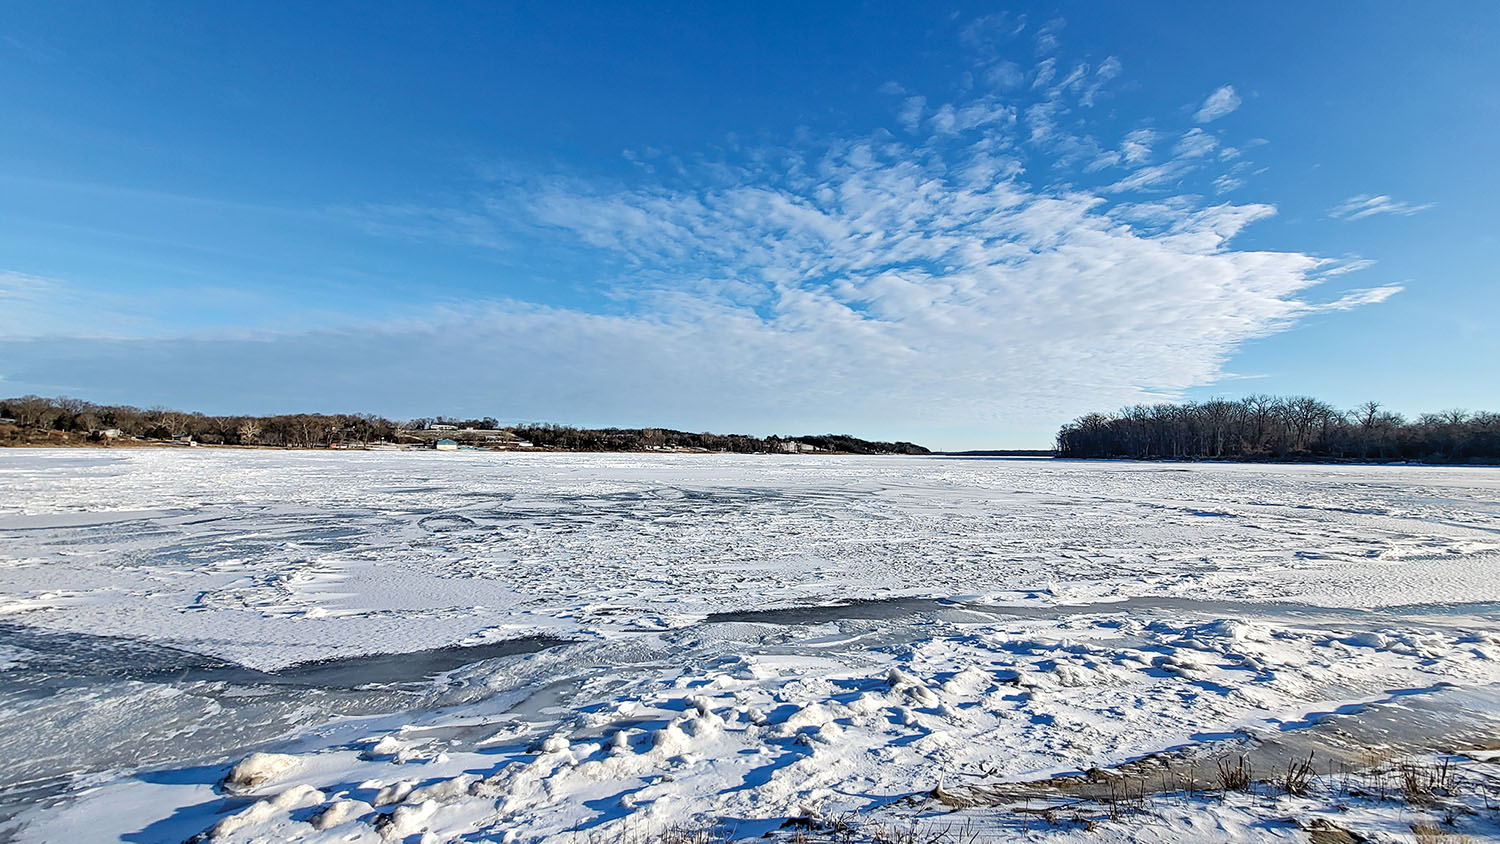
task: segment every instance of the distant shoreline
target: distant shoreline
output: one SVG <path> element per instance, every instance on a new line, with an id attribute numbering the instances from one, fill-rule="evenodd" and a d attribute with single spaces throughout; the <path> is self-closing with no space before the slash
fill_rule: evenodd
<path id="1" fill-rule="evenodd" d="M 1500 468 L 1500 462 L 1488 461 L 1457 463 L 1347 458 L 1210 458 L 1064 457 L 1047 450 L 982 450 L 917 454 L 863 454 L 855 452 L 829 451 L 795 453 L 779 452 L 739 452 L 696 449 L 580 449 L 549 446 L 520 448 L 473 447 L 461 451 L 495 454 L 627 454 L 644 456 L 659 455 L 714 455 L 737 454 L 748 456 L 910 457 L 931 458 L 1055 460 L 1070 463 L 1118 463 L 1242 465 L 1403 466 L 1443 468 Z M 66 442 L 0 443 L 0 449 L 31 450 L 35 449 L 128 450 L 199 450 L 333 452 L 433 452 L 432 448 L 417 444 L 381 444 L 374 447 L 338 447 L 194 443 L 189 445 L 164 441 L 142 440 L 86 441 L 75 440 Z"/>
<path id="2" fill-rule="evenodd" d="M 1460 467 L 1464 466 L 1483 467 L 1500 467 L 1500 461 L 1480 460 L 1464 462 L 1425 461 L 1413 459 L 1401 459 L 1310 457 L 1303 458 L 1289 457 L 1198 458 L 1186 457 L 1070 457 L 1054 454 L 1055 459 L 1068 462 L 1101 463 L 1203 464 L 1228 465 L 1313 465 L 1396 466 Z"/>
<path id="3" fill-rule="evenodd" d="M 1056 451 L 1052 449 L 990 449 L 986 450 L 974 450 L 933 452 L 933 456 L 966 457 L 1020 457 L 1051 458 L 1057 456 Z"/>
<path id="4" fill-rule="evenodd" d="M 932 452 L 931 457 L 968 458 L 1008 458 L 1051 459 L 1068 462 L 1097 463 L 1203 464 L 1230 465 L 1299 465 L 1418 466 L 1443 467 L 1465 466 L 1484 467 L 1500 467 L 1500 461 L 1474 460 L 1463 462 L 1426 461 L 1413 459 L 1345 458 L 1323 457 L 1250 457 L 1228 458 L 1162 457 L 1070 457 L 1043 450 L 982 450 L 955 452 Z"/>
<path id="5" fill-rule="evenodd" d="M 798 435 L 695 432 L 662 427 L 617 427 L 589 428 L 551 423 L 503 423 L 491 416 L 464 418 L 437 416 L 398 421 L 371 414 L 294 413 L 271 415 L 213 415 L 155 407 L 147 409 L 126 405 L 101 405 L 79 399 L 30 395 L 0 400 L 0 445 L 151 445 L 263 447 L 314 449 L 429 448 L 433 450 L 713 453 L 771 453 L 930 454 L 928 448 L 906 441 L 887 442 L 866 439 L 846 433 L 805 433 Z"/>
<path id="6" fill-rule="evenodd" d="M 195 442 L 191 444 L 152 440 L 119 440 L 103 441 L 73 440 L 64 442 L 0 442 L 0 450 L 10 449 L 19 450 L 70 449 L 105 451 L 116 450 L 157 450 L 180 451 L 214 450 L 337 453 L 361 452 L 376 453 L 436 452 L 432 447 L 413 443 L 339 447 L 287 445 L 256 445 Z M 586 449 L 549 446 L 526 447 L 477 447 L 457 449 L 467 453 L 512 454 L 628 454 L 648 456 L 653 455 L 713 455 L 736 454 L 748 456 L 821 456 L 920 457 L 943 456 L 937 454 L 863 453 L 847 451 L 789 452 L 740 452 L 689 448 L 637 449 Z"/>

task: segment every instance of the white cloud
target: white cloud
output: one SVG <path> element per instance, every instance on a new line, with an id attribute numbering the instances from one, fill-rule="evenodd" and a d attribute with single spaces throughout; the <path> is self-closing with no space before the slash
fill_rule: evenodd
<path id="1" fill-rule="evenodd" d="M 1173 159 L 1163 163 L 1142 167 L 1103 189 L 1106 193 L 1115 193 L 1125 191 L 1164 189 L 1172 186 L 1188 173 L 1191 166 L 1179 159 Z"/>
<path id="2" fill-rule="evenodd" d="M 1080 97 L 1080 103 L 1086 107 L 1092 107 L 1097 96 L 1104 88 L 1107 83 L 1119 76 L 1123 70 L 1123 65 L 1115 56 L 1108 56 L 1095 71 L 1092 80 Z"/>
<path id="3" fill-rule="evenodd" d="M 1152 147 L 1157 138 L 1157 133 L 1150 129 L 1136 129 L 1126 135 L 1121 147 L 1121 151 L 1127 164 L 1134 165 L 1142 164 L 1149 159 L 1152 153 Z"/>
<path id="4" fill-rule="evenodd" d="M 1337 276 L 1366 269 L 1376 264 L 1373 260 L 1354 257 L 1343 259 L 1324 259 L 1322 263 L 1321 275 L 1328 277 Z"/>
<path id="5" fill-rule="evenodd" d="M 971 21 L 962 28 L 959 35 L 960 43 L 985 59 L 991 58 L 998 53 L 1001 46 L 1021 33 L 1026 28 L 1026 15 L 1020 15 L 1013 19 L 1007 11 L 981 16 Z"/>
<path id="6" fill-rule="evenodd" d="M 138 336 L 144 331 L 159 330 L 159 326 L 151 314 L 153 307 L 128 294 L 84 291 L 61 280 L 12 271 L 0 270 L 0 339 L 21 339 L 63 334 L 80 334 L 98 337 Z"/>
<path id="7" fill-rule="evenodd" d="M 919 96 L 912 96 L 905 99 L 897 115 L 898 122 L 909 132 L 916 132 L 921 121 L 926 101 L 925 97 Z"/>
<path id="8" fill-rule="evenodd" d="M 1037 30 L 1036 41 L 1036 50 L 1038 55 L 1054 52 L 1061 46 L 1059 36 L 1067 22 L 1061 18 L 1052 18 Z"/>
<path id="9" fill-rule="evenodd" d="M 1024 73 L 1016 63 L 1009 61 L 1002 61 L 987 69 L 984 74 L 985 82 L 994 87 L 1004 89 L 1013 89 L 1019 87 L 1024 81 Z"/>
<path id="10" fill-rule="evenodd" d="M 1112 406 L 1214 382 L 1239 343 L 1271 333 L 1318 309 L 1353 307 L 1389 296 L 1383 289 L 1314 307 L 1298 295 L 1317 282 L 1322 260 L 1296 252 L 1236 251 L 1230 243 L 1243 227 L 1274 212 L 1269 206 L 1201 205 L 1179 196 L 1147 207 L 1113 205 L 1089 192 L 1028 186 L 1010 170 L 971 175 L 992 153 L 977 139 L 951 160 L 925 158 L 903 144 L 836 140 L 796 178 L 771 165 L 721 173 L 714 184 L 688 188 L 646 183 L 606 190 L 567 179 L 548 179 L 501 190 L 487 203 L 496 216 L 526 218 L 565 233 L 580 248 L 601 250 L 629 267 L 617 281 L 628 308 L 611 314 L 499 301 L 433 311 L 418 319 L 278 339 L 273 353 L 265 343 L 192 341 L 148 364 L 173 383 L 194 378 L 192 361 L 213 361 L 215 377 L 258 384 L 263 366 L 283 372 L 276 389 L 293 402 L 331 393 L 316 377 L 285 376 L 281 356 L 315 360 L 363 389 L 403 389 L 409 400 L 444 406 L 442 396 L 492 395 L 524 415 L 570 420 L 735 428 L 800 423 L 800 427 L 868 430 L 868 419 L 897 418 L 914 430 L 997 419 L 1044 428 L 1083 409 Z"/>
<path id="11" fill-rule="evenodd" d="M 1345 311 L 1366 305 L 1375 304 L 1382 302 L 1405 289 L 1400 285 L 1391 284 L 1373 288 L 1351 291 L 1333 302 L 1313 307 L 1317 310 L 1324 311 Z"/>
<path id="12" fill-rule="evenodd" d="M 1216 139 L 1199 130 L 1137 128 L 1113 151 L 1094 141 L 1082 107 L 1119 68 L 1092 72 L 1075 72 L 1026 103 L 980 95 L 941 105 L 910 95 L 897 108 L 902 138 L 885 131 L 738 149 L 731 159 L 678 163 L 668 175 L 639 169 L 627 181 L 603 182 L 565 173 L 524 174 L 510 168 L 471 202 L 425 211 L 399 203 L 367 210 L 375 232 L 430 237 L 450 221 L 459 239 L 489 248 L 567 254 L 556 280 L 597 294 L 566 308 L 491 297 L 416 310 L 402 320 L 376 320 L 345 328 L 216 341 L 166 337 L 130 347 L 67 339 L 66 354 L 40 340 L 0 347 L 16 379 L 34 373 L 107 379 L 116 359 L 189 390 L 197 377 L 244 385 L 245 396 L 273 395 L 286 405 L 463 410 L 583 423 L 656 424 L 753 431 L 841 430 L 895 435 L 954 428 L 1046 431 L 1079 412 L 1178 394 L 1225 378 L 1224 364 L 1244 342 L 1285 329 L 1309 314 L 1381 302 L 1399 287 L 1356 291 L 1325 305 L 1309 303 L 1306 293 L 1340 266 L 1308 253 L 1235 248 L 1236 235 L 1276 210 L 1265 204 L 1211 203 L 1177 184 L 1190 177 L 1214 180 Z M 1091 191 L 1070 182 L 1071 173 L 1126 167 L 1109 187 Z M 1175 134 L 1170 157 L 1153 161 L 1155 146 Z M 1036 80 L 1056 78 L 1051 58 L 1038 65 Z M 880 419 L 899 420 L 899 430 L 877 428 Z"/>
<path id="13" fill-rule="evenodd" d="M 1198 128 L 1193 128 L 1183 135 L 1179 140 L 1174 149 L 1174 156 L 1182 158 L 1196 158 L 1204 156 L 1213 151 L 1218 145 L 1217 139 Z"/>
<path id="14" fill-rule="evenodd" d="M 1390 214 L 1409 216 L 1434 207 L 1433 203 L 1413 204 L 1395 200 L 1387 195 L 1360 194 L 1350 198 L 1329 210 L 1329 216 L 1338 219 L 1356 220 L 1380 214 Z"/>
<path id="15" fill-rule="evenodd" d="M 1038 63 L 1035 72 L 1034 80 L 1032 86 L 1032 90 L 1038 90 L 1046 87 L 1056 75 L 1056 65 L 1057 63 L 1055 58 L 1048 58 Z"/>
<path id="16" fill-rule="evenodd" d="M 940 135 L 951 135 L 957 133 L 957 119 L 954 107 L 950 104 L 943 104 L 928 121 L 934 132 Z"/>
<path id="17" fill-rule="evenodd" d="M 1194 120 L 1199 123 L 1207 123 L 1220 118 L 1234 111 L 1240 106 L 1242 101 L 1232 85 L 1224 85 L 1216 90 L 1207 97 L 1194 116 Z"/>
<path id="18" fill-rule="evenodd" d="M 1221 174 L 1214 179 L 1213 186 L 1216 194 L 1223 194 L 1236 190 L 1245 184 L 1244 180 L 1230 174 Z"/>
<path id="19" fill-rule="evenodd" d="M 1090 173 L 1098 171 L 1109 167 L 1118 166 L 1122 160 L 1122 154 L 1116 151 L 1106 151 L 1101 153 L 1097 156 L 1085 166 L 1084 171 Z"/>
<path id="20" fill-rule="evenodd" d="M 1060 136 L 1054 119 L 1061 108 L 1054 101 L 1034 103 L 1025 110 L 1025 123 L 1028 129 L 1028 141 L 1034 144 L 1045 145 L 1057 140 Z"/>

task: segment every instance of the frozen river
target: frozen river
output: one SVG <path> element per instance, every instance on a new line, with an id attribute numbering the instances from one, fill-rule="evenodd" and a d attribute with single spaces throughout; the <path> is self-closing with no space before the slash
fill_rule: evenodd
<path id="1" fill-rule="evenodd" d="M 302 452 L 120 449 L 0 451 L 0 753 L 0 839 L 181 841 L 214 828 L 215 840 L 618 840 L 623 831 L 718 820 L 754 837 L 802 814 L 891 812 L 895 801 L 945 783 L 1022 779 L 1113 764 L 1168 747 L 1301 724 L 1315 714 L 1453 688 L 1485 690 L 1500 678 L 1500 470 L 1480 468 L 1201 465 L 890 457 Z M 259 748 L 286 766 L 245 795 L 219 786 L 230 764 Z"/>

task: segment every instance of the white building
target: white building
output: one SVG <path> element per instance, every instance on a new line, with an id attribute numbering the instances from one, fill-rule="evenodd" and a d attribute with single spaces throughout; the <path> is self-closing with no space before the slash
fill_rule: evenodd
<path id="1" fill-rule="evenodd" d="M 458 450 L 458 445 L 456 441 L 447 438 L 437 440 L 433 447 L 437 450 L 448 451 L 454 451 Z"/>

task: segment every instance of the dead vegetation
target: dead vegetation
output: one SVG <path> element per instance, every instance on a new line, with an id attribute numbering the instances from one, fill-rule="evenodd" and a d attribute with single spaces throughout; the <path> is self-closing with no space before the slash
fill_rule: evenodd
<path id="1" fill-rule="evenodd" d="M 1424 805 L 1432 803 L 1438 798 L 1447 796 L 1452 792 L 1454 780 L 1451 759 L 1446 757 L 1435 764 L 1426 764 L 1411 762 L 1404 762 L 1398 765 L 1396 769 L 1399 775 L 1401 792 L 1406 802 L 1416 805 Z"/>
<path id="2" fill-rule="evenodd" d="M 803 817 L 789 819 L 782 827 L 794 830 L 789 836 L 779 839 L 786 844 L 813 844 L 817 842 L 834 842 L 841 844 L 984 844 L 985 840 L 970 819 L 948 823 L 940 821 L 912 819 L 901 822 L 863 820 L 853 813 L 844 813 L 827 818 Z"/>
<path id="3" fill-rule="evenodd" d="M 1459 817 L 1476 812 L 1457 800 L 1465 791 L 1460 759 L 1444 755 L 1431 762 L 1393 758 L 1386 752 L 1369 748 L 1358 763 L 1329 763 L 1320 775 L 1314 755 L 1289 758 L 1272 777 L 1257 780 L 1248 754 L 1228 754 L 1213 760 L 1206 776 L 1199 768 L 1205 760 L 1182 753 L 1151 756 L 1107 770 L 1097 769 L 1033 782 L 984 784 L 955 788 L 941 786 L 901 801 L 921 816 L 899 821 L 868 819 L 854 813 L 793 817 L 767 837 L 782 844 L 979 844 L 1010 839 L 1012 833 L 1046 829 L 1096 830 L 1102 824 L 1135 820 L 1160 821 L 1166 809 L 1208 799 L 1235 798 L 1285 808 L 1277 802 L 1287 797 L 1319 800 L 1343 813 L 1351 800 L 1399 804 L 1427 815 L 1431 821 L 1414 821 L 1410 827 L 1418 844 L 1472 844 L 1474 839 L 1459 829 Z M 651 833 L 581 837 L 582 844 L 725 844 L 736 839 L 733 828 L 714 824 L 691 827 L 677 826 Z M 1371 840 L 1348 826 L 1348 821 L 1314 813 L 1311 817 L 1286 819 L 1308 834 L 1312 844 L 1357 844 Z M 973 815 L 948 821 L 926 814 L 934 804 L 948 811 L 997 809 L 1010 818 L 989 834 L 975 825 Z M 1488 786 L 1481 786 L 1485 812 L 1500 809 L 1490 802 Z"/>
<path id="4" fill-rule="evenodd" d="M 1254 783 L 1253 770 L 1245 756 L 1241 755 L 1233 765 L 1226 759 L 1217 760 L 1218 778 L 1218 783 L 1221 790 L 1228 792 L 1244 792 L 1249 791 Z"/>
<path id="5" fill-rule="evenodd" d="M 1315 780 L 1316 776 L 1313 765 L 1314 754 L 1310 753 L 1306 759 L 1293 759 L 1288 761 L 1286 771 L 1276 778 L 1273 784 L 1284 793 L 1293 796 L 1306 796 Z"/>
<path id="6" fill-rule="evenodd" d="M 585 832 L 575 832 L 571 838 L 578 844 L 727 844 L 738 839 L 734 827 L 719 823 L 705 823 L 696 825 L 675 824 L 662 828 L 628 829 L 607 834 L 592 830 Z"/>
<path id="7" fill-rule="evenodd" d="M 1419 841 L 1464 844 L 1470 840 L 1457 828 L 1460 817 L 1476 811 L 1460 801 L 1464 788 L 1459 756 L 1438 756 L 1432 762 L 1395 758 L 1385 749 L 1352 750 L 1345 758 L 1359 761 L 1329 761 L 1320 775 L 1315 754 L 1286 757 L 1283 766 L 1268 778 L 1258 779 L 1249 754 L 1228 754 L 1212 760 L 1206 777 L 1198 770 L 1204 760 L 1185 753 L 1154 755 L 1107 770 L 1095 769 L 1028 783 L 998 783 L 954 789 L 937 787 L 926 798 L 954 811 L 979 807 L 1004 808 L 1018 818 L 1023 831 L 1033 823 L 1094 829 L 1098 824 L 1140 816 L 1158 816 L 1164 805 L 1241 794 L 1253 801 L 1274 801 L 1289 797 L 1326 801 L 1343 813 L 1351 800 L 1398 804 L 1433 817 L 1434 823 L 1417 823 L 1412 827 Z M 1296 822 L 1318 844 L 1356 844 L 1369 839 L 1320 815 Z M 1495 811 L 1487 788 L 1482 788 L 1485 811 Z"/>
<path id="8" fill-rule="evenodd" d="M 1432 824 L 1413 824 L 1411 828 L 1418 844 L 1473 844 L 1473 838 Z"/>

